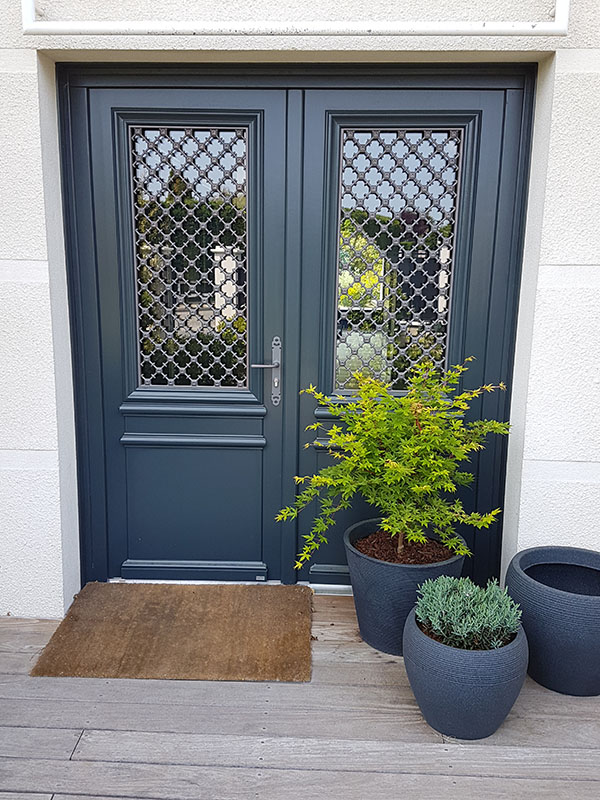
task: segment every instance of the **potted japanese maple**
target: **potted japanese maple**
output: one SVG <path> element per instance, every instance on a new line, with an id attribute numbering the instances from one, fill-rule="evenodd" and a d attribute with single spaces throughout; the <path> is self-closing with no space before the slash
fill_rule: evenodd
<path id="1" fill-rule="evenodd" d="M 335 462 L 311 476 L 294 478 L 302 488 L 293 505 L 281 510 L 277 520 L 292 520 L 314 499 L 320 506 L 295 567 L 300 568 L 327 539 L 326 532 L 335 522 L 335 512 L 349 507 L 354 497 L 360 496 L 378 511 L 378 517 L 354 525 L 345 532 L 344 538 L 360 632 L 366 642 L 387 653 L 402 654 L 402 633 L 407 614 L 414 605 L 418 585 L 441 574 L 460 575 L 465 557 L 471 554 L 463 538 L 455 531 L 459 525 L 489 528 L 500 512 L 498 508 L 485 513 L 466 512 L 456 492 L 473 481 L 473 474 L 460 468 L 481 448 L 488 433 L 507 434 L 509 424 L 493 420 L 465 421 L 464 415 L 473 400 L 504 385 L 487 385 L 468 390 L 458 388 L 469 360 L 442 372 L 426 361 L 412 371 L 405 394 L 392 393 L 389 386 L 374 378 L 356 373 L 357 391 L 355 396 L 329 398 L 312 386 L 305 391 L 340 421 L 328 426 L 318 422 L 308 428 L 314 430 L 321 428 Z"/>
<path id="2" fill-rule="evenodd" d="M 528 660 L 528 645 L 526 636 L 520 623 L 521 611 L 505 590 L 500 589 L 497 581 L 490 581 L 485 588 L 477 586 L 469 579 L 441 576 L 434 580 L 427 581 L 418 589 L 419 599 L 407 619 L 404 631 L 404 661 L 411 688 L 427 723 L 442 734 L 462 739 L 480 739 L 493 734 L 505 719 L 518 696 L 526 675 Z"/>

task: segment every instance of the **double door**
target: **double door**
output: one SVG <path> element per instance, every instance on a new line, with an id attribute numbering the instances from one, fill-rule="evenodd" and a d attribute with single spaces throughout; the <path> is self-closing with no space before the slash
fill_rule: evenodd
<path id="1" fill-rule="evenodd" d="M 60 74 L 63 157 L 76 396 L 84 580 L 115 578 L 312 581 L 320 584 L 348 582 L 340 533 L 351 522 L 374 512 L 359 503 L 341 517 L 337 528 L 308 571 L 296 575 L 292 561 L 310 521 L 309 513 L 295 526 L 275 523 L 275 513 L 294 498 L 294 475 L 312 472 L 330 458 L 304 429 L 322 413 L 300 389 L 312 383 L 329 393 L 352 394 L 355 371 L 372 373 L 402 392 L 411 366 L 426 356 L 441 367 L 476 355 L 469 382 L 510 382 L 517 298 L 531 95 L 531 76 L 518 68 L 485 73 L 387 70 L 254 72 L 121 69 L 65 68 Z M 494 440 L 473 465 L 477 480 L 464 499 L 467 506 L 484 509 L 502 505 L 506 443 Z M 500 528 L 477 535 L 473 568 L 479 579 L 497 571 Z M 507 418 L 509 393 L 484 398 L 472 414 Z"/>

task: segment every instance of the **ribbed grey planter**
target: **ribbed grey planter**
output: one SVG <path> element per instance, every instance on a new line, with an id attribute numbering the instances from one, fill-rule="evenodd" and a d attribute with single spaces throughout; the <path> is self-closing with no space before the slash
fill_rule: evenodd
<path id="1" fill-rule="evenodd" d="M 427 723 L 440 733 L 460 739 L 480 739 L 490 736 L 499 728 L 517 699 L 526 675 L 528 659 L 527 638 L 521 626 L 513 641 L 501 648 L 490 650 L 464 650 L 448 646 L 432 639 L 421 631 L 416 622 L 414 608 L 407 618 L 404 631 L 404 662 L 412 690 Z"/>
<path id="2" fill-rule="evenodd" d="M 444 562 L 420 565 L 408 565 L 385 562 L 362 554 L 353 546 L 355 542 L 378 530 L 381 520 L 376 518 L 357 523 L 346 530 L 344 540 L 360 633 L 363 640 L 373 647 L 388 654 L 402 655 L 402 641 L 404 625 L 409 612 L 416 603 L 418 586 L 428 579 L 434 579 L 443 574 L 460 577 L 465 556 L 455 556 Z"/>
<path id="3" fill-rule="evenodd" d="M 507 570 L 506 583 L 509 593 L 522 608 L 522 623 L 528 637 L 530 649 L 529 673 L 534 680 L 552 690 L 570 695 L 587 696 L 600 694 L 600 553 L 592 550 L 568 547 L 549 546 L 527 549 L 514 556 Z"/>

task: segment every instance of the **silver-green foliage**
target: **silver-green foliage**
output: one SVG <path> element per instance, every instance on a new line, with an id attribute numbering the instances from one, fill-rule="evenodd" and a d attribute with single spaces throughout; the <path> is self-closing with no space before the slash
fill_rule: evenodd
<path id="1" fill-rule="evenodd" d="M 496 580 L 490 580 L 485 588 L 476 585 L 468 578 L 456 578 L 448 576 L 441 576 L 434 580 L 428 580 L 422 584 L 418 591 L 419 598 L 415 608 L 416 618 L 423 630 L 444 644 L 457 648 L 469 650 L 487 650 L 499 648 L 510 642 L 518 630 L 521 614 L 519 607 L 508 594 L 506 589 L 502 590 Z"/>

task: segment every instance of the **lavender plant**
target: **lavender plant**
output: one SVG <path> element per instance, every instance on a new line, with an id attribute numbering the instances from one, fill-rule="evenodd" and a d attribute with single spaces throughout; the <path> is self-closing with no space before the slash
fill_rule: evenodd
<path id="1" fill-rule="evenodd" d="M 442 643 L 457 648 L 469 650 L 487 650 L 500 648 L 510 642 L 518 631 L 521 615 L 519 607 L 508 594 L 506 589 L 502 590 L 496 580 L 490 580 L 485 588 L 476 585 L 468 578 L 456 578 L 448 576 L 441 576 L 433 580 L 426 580 L 418 590 L 418 599 L 415 610 L 416 619 L 423 631 Z"/>

